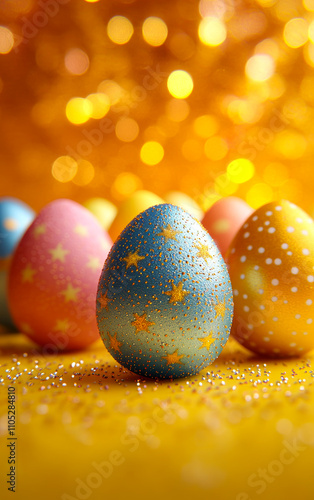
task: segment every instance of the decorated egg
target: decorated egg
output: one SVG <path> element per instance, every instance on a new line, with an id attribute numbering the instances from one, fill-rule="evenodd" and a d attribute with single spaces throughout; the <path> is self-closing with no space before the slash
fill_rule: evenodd
<path id="1" fill-rule="evenodd" d="M 214 240 L 222 254 L 224 257 L 230 244 L 237 232 L 248 217 L 252 214 L 253 210 L 245 201 L 237 197 L 230 196 L 222 198 L 215 202 L 207 211 L 202 219 L 202 223 Z"/>
<path id="2" fill-rule="evenodd" d="M 22 238 L 14 254 L 10 270 L 8 288 L 9 304 L 13 319 L 18 328 L 48 352 L 83 348 L 99 338 L 95 317 L 95 299 L 98 282 L 104 260 L 111 246 L 111 240 L 90 212 L 71 200 L 61 199 L 56 200 L 44 207 Z"/>
<path id="3" fill-rule="evenodd" d="M 27 205 L 18 199 L 10 197 L 2 197 L 0 200 L 0 323 L 14 329 L 9 311 L 7 299 L 7 279 L 8 271 L 13 252 L 22 236 L 35 217 L 35 212 Z"/>
<path id="4" fill-rule="evenodd" d="M 104 265 L 99 283 L 97 297 L 97 321 L 101 336 L 108 350 L 119 363 L 133 372 L 145 376 L 164 378 L 182 377 L 197 373 L 218 357 L 229 336 L 233 311 L 232 289 L 227 269 L 219 250 L 204 228 L 189 214 L 179 207 L 168 204 L 162 204 L 150 208 L 138 215 L 124 230 L 113 246 Z"/>
<path id="5" fill-rule="evenodd" d="M 116 216 L 112 224 L 109 229 L 109 233 L 113 241 L 116 239 L 129 222 L 141 212 L 154 205 L 160 204 L 164 202 L 160 197 L 153 193 L 149 191 L 143 190 L 139 190 L 134 193 L 129 197 L 123 201 L 119 208 Z"/>
<path id="6" fill-rule="evenodd" d="M 94 197 L 96 198 L 91 198 L 85 202 L 84 202 L 83 206 L 93 213 L 93 215 L 97 218 L 101 225 L 107 231 L 114 219 L 117 213 L 117 208 L 113 203 L 106 199 L 98 197 Z"/>
<path id="7" fill-rule="evenodd" d="M 227 263 L 233 287 L 234 299 L 234 317 L 232 333 L 239 342 L 252 351 L 272 356 L 293 356 L 305 353 L 314 347 L 314 222 L 304 211 L 288 201 L 270 202 L 256 210 L 242 226 L 232 243 L 227 255 Z"/>
<path id="8" fill-rule="evenodd" d="M 186 194 L 182 192 L 178 191 L 169 191 L 164 197 L 166 202 L 171 204 L 176 205 L 184 209 L 194 217 L 199 220 L 201 220 L 204 214 L 200 207 L 195 200 Z"/>

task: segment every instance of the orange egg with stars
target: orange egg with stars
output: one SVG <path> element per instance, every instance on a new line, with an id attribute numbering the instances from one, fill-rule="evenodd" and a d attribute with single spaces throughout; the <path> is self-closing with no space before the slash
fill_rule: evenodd
<path id="1" fill-rule="evenodd" d="M 226 258 L 234 293 L 234 319 L 231 333 L 243 346 L 257 353 L 279 357 L 301 355 L 314 347 L 314 221 L 300 208 L 286 200 L 266 204 L 254 212 L 243 225 L 232 242 Z"/>

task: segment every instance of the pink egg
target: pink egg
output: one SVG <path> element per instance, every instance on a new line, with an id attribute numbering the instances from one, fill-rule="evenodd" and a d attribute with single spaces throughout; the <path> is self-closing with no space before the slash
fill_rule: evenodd
<path id="1" fill-rule="evenodd" d="M 230 197 L 221 198 L 211 206 L 205 214 L 201 222 L 214 240 L 223 256 L 224 256 L 234 237 L 247 218 L 253 213 L 253 210 L 246 202 L 239 198 L 230 196 Z"/>
<path id="2" fill-rule="evenodd" d="M 39 214 L 22 238 L 14 254 L 10 270 L 8 287 L 9 305 L 13 319 L 18 328 L 35 342 L 43 347 L 47 353 L 61 350 L 82 349 L 99 338 L 95 315 L 95 300 L 98 282 L 104 261 L 112 245 L 112 240 L 89 211 L 71 200 L 61 199 L 48 204 Z"/>

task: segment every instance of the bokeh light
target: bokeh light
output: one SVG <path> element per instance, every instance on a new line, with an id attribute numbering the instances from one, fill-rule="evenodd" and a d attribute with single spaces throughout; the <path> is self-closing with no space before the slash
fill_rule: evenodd
<path id="1" fill-rule="evenodd" d="M 78 165 L 76 161 L 72 157 L 68 156 L 59 156 L 53 163 L 51 172 L 54 179 L 62 183 L 66 183 L 71 181 L 75 176 L 78 170 Z"/>
<path id="2" fill-rule="evenodd" d="M 239 184 L 244 183 L 251 179 L 254 176 L 255 170 L 253 163 L 249 160 L 244 158 L 239 158 L 229 163 L 227 167 L 227 176 L 229 180 L 235 183 Z"/>
<path id="3" fill-rule="evenodd" d="M 148 17 L 144 22 L 142 28 L 142 32 L 144 40 L 150 45 L 157 47 L 164 43 L 168 35 L 168 29 L 166 23 L 161 19 L 157 17 Z"/>
<path id="4" fill-rule="evenodd" d="M 123 16 L 115 16 L 109 20 L 107 27 L 107 34 L 111 41 L 117 44 L 121 45 L 126 44 L 130 40 L 132 36 L 134 31 L 133 26 L 129 19 Z"/>
<path id="5" fill-rule="evenodd" d="M 308 25 L 307 21 L 303 18 L 296 18 L 289 20 L 286 24 L 284 28 L 284 40 L 287 45 L 292 48 L 299 48 L 307 42 L 308 38 Z"/>
<path id="6" fill-rule="evenodd" d="M 90 117 L 95 119 L 99 119 L 105 116 L 108 112 L 111 104 L 110 99 L 107 94 L 102 93 L 98 92 L 98 93 L 88 95 L 87 98 L 88 102 L 90 103 L 92 107 L 89 111 L 89 115 Z"/>
<path id="7" fill-rule="evenodd" d="M 190 74 L 183 70 L 174 70 L 169 76 L 167 82 L 167 86 L 170 94 L 174 97 L 178 99 L 184 99 L 188 97 L 191 93 L 193 89 L 193 80 Z"/>
<path id="8" fill-rule="evenodd" d="M 66 52 L 65 56 L 64 61 L 65 66 L 69 73 L 75 75 L 83 75 L 88 70 L 89 66 L 89 58 L 87 54 L 82 50 L 78 48 L 72 48 Z"/>
<path id="9" fill-rule="evenodd" d="M 78 186 L 86 186 L 91 183 L 95 175 L 95 171 L 94 167 L 90 161 L 84 159 L 80 159 L 77 163 L 77 170 L 75 175 L 73 178 L 73 183 Z"/>
<path id="10" fill-rule="evenodd" d="M 119 140 L 126 142 L 130 142 L 134 141 L 137 137 L 139 133 L 139 127 L 137 123 L 134 119 L 126 117 L 121 117 L 123 118 L 120 118 L 116 125 L 115 130 L 116 135 Z"/>
<path id="11" fill-rule="evenodd" d="M 209 17 L 202 18 L 199 25 L 198 32 L 200 40 L 206 45 L 211 46 L 217 46 L 223 43 L 227 36 L 227 32 L 224 24 L 219 18 L 215 17 Z"/>
<path id="12" fill-rule="evenodd" d="M 12 49 L 14 45 L 14 39 L 13 34 L 8 28 L 4 26 L 0 26 L 0 54 L 8 54 Z"/>
<path id="13" fill-rule="evenodd" d="M 245 70 L 247 75 L 250 79 L 258 82 L 262 82 L 268 79 L 273 75 L 275 68 L 274 60 L 270 55 L 264 54 L 256 54 L 249 59 L 246 64 Z"/>
<path id="14" fill-rule="evenodd" d="M 159 142 L 155 141 L 147 141 L 147 142 L 143 144 L 142 149 L 141 147 L 140 155 L 142 162 L 148 165 L 155 165 L 159 163 L 160 163 L 163 158 L 164 154 L 164 150 L 162 146 Z"/>
<path id="15" fill-rule="evenodd" d="M 66 108 L 66 115 L 69 121 L 74 124 L 78 125 L 86 122 L 91 116 L 93 112 L 93 106 L 91 102 L 87 99 L 78 97 L 74 97 L 67 103 Z"/>

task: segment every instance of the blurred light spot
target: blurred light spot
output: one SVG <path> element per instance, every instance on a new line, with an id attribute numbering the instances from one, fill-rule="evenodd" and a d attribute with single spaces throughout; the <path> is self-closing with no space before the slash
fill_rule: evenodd
<path id="1" fill-rule="evenodd" d="M 275 68 L 274 60 L 270 55 L 264 54 L 256 54 L 249 59 L 246 64 L 245 69 L 246 74 L 251 80 L 255 81 L 260 82 L 264 81 L 268 79 L 273 75 Z"/>
<path id="2" fill-rule="evenodd" d="M 93 112 L 93 107 L 91 102 L 87 99 L 82 98 L 78 97 L 74 97 L 67 102 L 66 109 L 66 115 L 69 121 L 74 124 L 81 124 L 86 122 L 91 116 Z"/>
<path id="3" fill-rule="evenodd" d="M 272 201 L 273 199 L 273 191 L 271 187 L 267 184 L 263 183 L 255 183 L 249 190 L 246 195 L 246 201 L 252 208 L 256 209 L 263 205 Z"/>
<path id="4" fill-rule="evenodd" d="M 14 40 L 13 33 L 7 28 L 3 26 L 0 26 L 0 54 L 5 54 L 9 53 L 12 49 L 14 44 Z"/>
<path id="5" fill-rule="evenodd" d="M 300 47 L 305 44 L 308 40 L 308 24 L 306 20 L 302 18 L 293 18 L 287 22 L 284 28 L 284 35 L 283 33 L 284 40 L 287 45 L 292 48 L 296 48 Z"/>
<path id="6" fill-rule="evenodd" d="M 110 80 L 103 80 L 98 86 L 97 90 L 99 93 L 103 93 L 107 95 L 109 98 L 112 106 L 113 105 L 120 101 L 124 91 L 120 85 L 114 81 Z"/>
<path id="7" fill-rule="evenodd" d="M 183 70 L 174 70 L 169 76 L 167 82 L 167 86 L 170 94 L 174 97 L 178 99 L 183 99 L 188 97 L 191 93 L 193 89 L 193 80 L 189 73 Z"/>
<path id="8" fill-rule="evenodd" d="M 313 44 L 314 42 L 314 19 L 310 24 L 308 30 L 308 35 L 309 39 Z"/>
<path id="9" fill-rule="evenodd" d="M 253 163 L 249 160 L 244 158 L 241 158 L 231 161 L 227 167 L 227 177 L 233 182 L 239 184 L 244 183 L 251 179 L 254 176 L 255 170 Z"/>
<path id="10" fill-rule="evenodd" d="M 99 1 L 100 0 L 84 0 L 88 3 L 95 3 Z"/>
<path id="11" fill-rule="evenodd" d="M 111 105 L 110 98 L 106 95 L 108 94 L 100 93 L 95 93 L 87 96 L 87 98 L 86 98 L 90 103 L 92 107 L 92 110 L 90 114 L 90 117 L 95 119 L 99 119 L 105 116 L 108 112 L 110 108 L 110 103 Z"/>
<path id="12" fill-rule="evenodd" d="M 69 73 L 75 75 L 82 75 L 88 70 L 89 66 L 89 58 L 87 54 L 82 50 L 78 48 L 73 48 L 68 51 L 65 55 L 64 62 L 66 68 Z"/>
<path id="13" fill-rule="evenodd" d="M 218 136 L 213 136 L 206 140 L 204 147 L 204 151 L 206 156 L 209 160 L 218 161 L 222 159 L 227 155 L 228 151 L 228 145 L 226 141 L 222 137 Z"/>
<path id="14" fill-rule="evenodd" d="M 209 115 L 203 115 L 198 117 L 194 120 L 193 127 L 195 132 L 198 136 L 203 138 L 207 138 L 213 135 L 217 132 L 218 128 L 218 124 L 216 119 L 213 116 Z"/>
<path id="15" fill-rule="evenodd" d="M 155 141 L 146 141 L 148 142 L 144 143 L 141 149 L 140 153 L 140 157 L 143 162 L 144 163 L 148 165 L 155 165 L 159 163 L 163 158 L 164 154 L 164 150 L 162 146 L 159 142 Z"/>
<path id="16" fill-rule="evenodd" d="M 227 113 L 228 115 L 234 123 L 256 123 L 261 117 L 263 113 L 263 107 L 260 102 L 252 99 L 251 100 L 245 99 L 232 98 L 227 105 Z"/>
<path id="17" fill-rule="evenodd" d="M 195 139 L 187 139 L 182 145 L 182 149 L 181 147 L 183 157 L 189 161 L 196 161 L 200 159 L 203 153 L 203 149 L 202 144 L 201 142 Z"/>
<path id="18" fill-rule="evenodd" d="M 109 20 L 107 27 L 107 33 L 110 39 L 115 43 L 121 45 L 125 44 L 129 41 L 132 36 L 134 31 L 132 23 L 126 17 L 120 16 L 115 16 Z"/>
<path id="19" fill-rule="evenodd" d="M 276 134 L 274 141 L 274 148 L 279 152 L 286 158 L 295 160 L 303 156 L 307 148 L 307 142 L 304 136 L 296 131 L 290 130 L 285 130 Z"/>
<path id="20" fill-rule="evenodd" d="M 224 42 L 226 38 L 227 34 L 226 28 L 224 24 L 221 20 L 216 17 L 204 17 L 200 22 L 198 30 L 198 34 L 201 41 L 206 45 L 213 46 L 217 46 Z"/>
<path id="21" fill-rule="evenodd" d="M 73 158 L 69 156 L 60 156 L 53 162 L 52 169 L 52 176 L 58 181 L 64 183 L 71 181 L 75 176 L 77 172 L 78 168 L 77 162 Z"/>
<path id="22" fill-rule="evenodd" d="M 175 122 L 180 122 L 185 120 L 189 114 L 190 110 L 190 107 L 186 100 L 171 99 L 166 105 L 166 111 L 167 117 L 171 120 Z"/>
<path id="23" fill-rule="evenodd" d="M 165 41 L 168 35 L 168 29 L 166 23 L 161 19 L 157 17 L 148 17 L 144 22 L 142 28 L 142 32 L 144 40 L 150 45 L 154 46 L 158 46 L 162 45 Z"/>
<path id="24" fill-rule="evenodd" d="M 82 159 L 78 161 L 78 167 L 77 172 L 74 178 L 73 179 L 73 183 L 79 186 L 85 186 L 89 184 L 93 179 L 95 175 L 95 170 L 93 166 L 89 161 Z"/>
<path id="25" fill-rule="evenodd" d="M 134 141 L 137 137 L 139 133 L 139 127 L 137 123 L 134 119 L 126 117 L 121 117 L 116 124 L 115 131 L 117 138 L 122 141 L 126 142 L 130 142 Z"/>
<path id="26" fill-rule="evenodd" d="M 131 172 L 121 172 L 116 178 L 112 186 L 112 192 L 113 196 L 117 199 L 122 199 L 127 197 L 131 195 L 136 191 L 142 188 L 142 181 L 138 176 Z"/>
<path id="27" fill-rule="evenodd" d="M 288 175 L 288 169 L 282 164 L 277 162 L 273 162 L 266 166 L 263 173 L 263 180 L 268 184 L 274 187 L 278 187 L 279 186 L 287 179 Z"/>
<path id="28" fill-rule="evenodd" d="M 306 10 L 310 11 L 314 11 L 314 0 L 303 0 L 303 4 Z"/>

